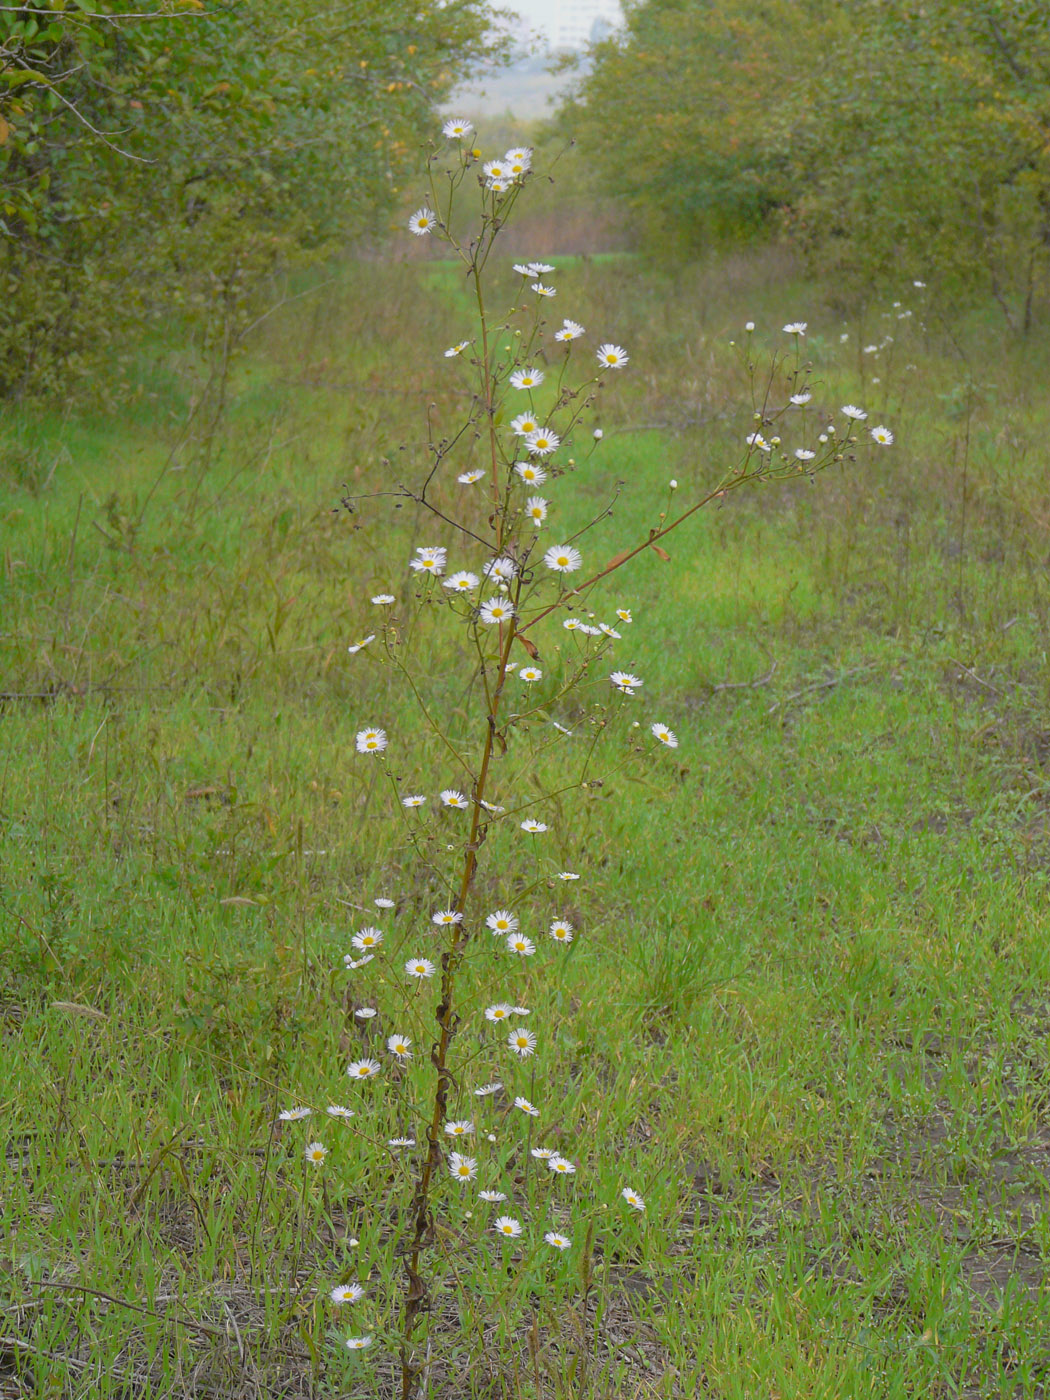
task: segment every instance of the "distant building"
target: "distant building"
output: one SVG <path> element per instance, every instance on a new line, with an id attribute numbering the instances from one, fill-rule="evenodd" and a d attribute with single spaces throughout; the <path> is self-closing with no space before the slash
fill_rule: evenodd
<path id="1" fill-rule="evenodd" d="M 619 0 L 562 0 L 561 11 L 554 29 L 554 49 L 581 50 L 591 43 L 601 40 L 621 24 L 622 16 Z"/>

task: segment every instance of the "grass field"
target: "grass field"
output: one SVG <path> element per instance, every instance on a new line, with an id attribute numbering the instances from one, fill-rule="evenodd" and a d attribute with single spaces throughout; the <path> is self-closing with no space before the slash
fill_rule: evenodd
<path id="1" fill-rule="evenodd" d="M 611 582 L 592 608 L 634 610 L 615 662 L 645 676 L 646 711 L 675 728 L 682 746 L 650 763 L 621 726 L 588 787 L 551 803 L 553 843 L 514 884 L 497 841 L 486 857 L 480 897 L 510 901 L 562 868 L 582 873 L 556 906 L 579 930 L 573 945 L 530 960 L 513 991 L 552 1034 L 516 1090 L 546 1105 L 526 1139 L 496 1099 L 478 1111 L 483 1127 L 522 1139 L 501 1161 L 519 1213 L 571 1229 L 575 1247 L 556 1259 L 498 1252 L 462 1211 L 438 1242 L 446 1279 L 430 1317 L 432 1395 L 483 1397 L 1037 1397 L 1050 1385 L 1050 916 L 1050 636 L 1047 341 L 1005 345 L 993 311 L 957 313 L 912 289 L 849 320 L 779 254 L 730 259 L 672 278 L 625 256 L 562 265 L 558 307 L 632 353 L 601 411 L 605 440 L 582 462 L 564 513 L 580 526 L 620 495 L 587 546 L 601 558 L 645 534 L 677 478 L 683 500 L 731 466 L 753 421 L 739 342 L 751 317 L 760 367 L 786 320 L 807 319 L 815 406 L 862 402 L 897 441 L 823 476 L 727 497 Z M 405 1128 L 410 1099 L 325 1123 L 324 1105 L 349 1101 L 343 1066 L 391 1028 L 355 1016 L 375 988 L 343 972 L 350 934 L 390 895 L 398 948 L 444 893 L 439 868 L 452 827 L 435 818 L 419 837 L 352 753 L 362 723 L 383 723 L 399 740 L 404 783 L 431 794 L 455 781 L 445 750 L 426 736 L 402 677 L 345 647 L 374 623 L 369 594 L 404 590 L 404 560 L 435 531 L 412 510 L 339 501 L 420 476 L 429 416 L 439 437 L 468 402 L 457 367 L 440 353 L 465 333 L 464 305 L 450 265 L 376 263 L 334 270 L 323 289 L 282 306 L 255 331 L 218 414 L 208 366 L 177 338 L 128 353 L 136 398 L 110 414 L 12 414 L 0 430 L 0 925 L 3 1133 L 0 1396 L 367 1396 L 391 1394 L 397 1355 L 384 1345 L 351 1357 L 342 1336 L 396 1328 L 398 1214 L 407 1167 L 384 1143 Z M 471 735 L 461 661 L 423 612 L 417 646 L 428 701 L 456 742 Z M 578 775 L 583 732 L 507 780 L 524 801 Z M 551 1146 L 581 1162 L 579 1178 L 557 1201 L 528 1165 L 527 1142 Z M 352 1324 L 327 1301 L 332 1285 L 368 1281 Z M 317 1133 L 331 1150 L 323 1173 L 305 1168 L 302 1146 Z M 620 1209 L 625 1181 L 646 1197 L 644 1217 Z M 480 1009 L 492 991 L 474 972 L 464 1005 Z M 291 1103 L 316 1109 L 307 1126 L 275 1119 Z M 570 663 L 560 640 L 543 654 L 552 674 Z M 593 694 L 586 689 L 566 725 L 586 725 Z"/>

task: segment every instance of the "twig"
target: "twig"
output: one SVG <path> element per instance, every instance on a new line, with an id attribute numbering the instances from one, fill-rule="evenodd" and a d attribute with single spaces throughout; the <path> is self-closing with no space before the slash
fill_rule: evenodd
<path id="1" fill-rule="evenodd" d="M 134 1303 L 103 1291 L 95 1289 L 79 1283 L 70 1283 L 47 1280 L 36 1280 L 35 1287 L 48 1288 L 60 1291 L 78 1292 L 91 1297 L 95 1297 L 121 1307 L 207 1335 L 226 1337 L 228 1333 L 224 1329 L 217 1326 L 178 1316 L 159 1313 L 143 1305 Z"/>
<path id="2" fill-rule="evenodd" d="M 839 675 L 803 688 L 786 696 L 776 702 L 768 709 L 767 714 L 772 714 L 779 708 L 788 704 L 797 699 L 809 694 L 833 689 L 846 679 L 850 677 L 872 669 L 873 665 L 869 664 L 842 672 Z"/>
<path id="3" fill-rule="evenodd" d="M 1005 694 L 1001 689 L 977 675 L 974 671 L 953 657 L 948 657 L 948 661 L 952 664 L 956 666 L 977 684 L 984 688 L 1001 697 Z"/>
<path id="4" fill-rule="evenodd" d="M 773 660 L 769 670 L 756 678 L 745 681 L 716 683 L 711 688 L 712 693 L 716 693 L 730 690 L 761 687 L 770 683 L 778 667 L 777 661 Z"/>

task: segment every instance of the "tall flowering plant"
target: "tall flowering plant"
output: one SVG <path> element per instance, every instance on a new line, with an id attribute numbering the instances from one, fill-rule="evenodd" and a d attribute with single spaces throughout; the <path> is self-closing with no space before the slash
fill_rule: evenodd
<path id="1" fill-rule="evenodd" d="M 616 649 L 633 623 L 630 607 L 601 605 L 603 583 L 709 503 L 743 485 L 811 473 L 850 457 L 866 413 L 855 405 L 815 416 L 803 349 L 806 323 L 792 322 L 763 387 L 757 388 L 749 322 L 743 343 L 752 386 L 754 424 L 732 467 L 675 512 L 676 481 L 654 525 L 603 563 L 589 557 L 585 529 L 565 531 L 559 498 L 582 443 L 595 447 L 594 407 L 607 376 L 631 372 L 627 349 L 551 312 L 558 292 L 555 267 L 542 261 L 503 265 L 492 252 L 532 174 L 531 151 L 518 148 L 487 162 L 472 148 L 473 125 L 453 119 L 427 161 L 428 199 L 408 220 L 412 235 L 443 240 L 466 274 L 474 300 L 474 326 L 445 352 L 471 380 L 471 406 L 457 431 L 432 443 L 425 479 L 382 495 L 414 504 L 431 534 L 369 600 L 378 622 L 348 650 L 378 656 L 405 678 L 420 707 L 426 743 L 447 767 L 447 786 L 419 791 L 405 740 L 382 715 L 365 715 L 356 737 L 357 762 L 381 769 L 415 864 L 412 895 L 375 898 L 376 919 L 354 931 L 344 961 L 364 1053 L 346 1065 L 354 1106 L 328 1105 L 334 1129 L 353 1136 L 337 1152 L 386 1175 L 400 1203 L 354 1260 L 354 1274 L 330 1288 L 330 1305 L 369 1320 L 340 1341 L 351 1352 L 395 1351 L 404 1400 L 425 1391 L 431 1351 L 425 1324 L 439 1292 L 466 1287 L 466 1256 L 494 1279 L 535 1283 L 537 1268 L 587 1281 L 596 1220 L 634 1230 L 645 1221 L 644 1183 L 623 1179 L 611 1201 L 596 1201 L 587 1165 L 564 1140 L 544 1142 L 554 1084 L 538 1068 L 551 1053 L 553 1028 L 537 1023 L 528 1005 L 543 974 L 554 978 L 581 933 L 563 907 L 567 891 L 584 876 L 552 855 L 570 836 L 554 830 L 560 792 L 590 785 L 601 744 L 625 729 L 630 738 L 609 761 L 617 764 L 678 746 L 678 737 L 649 705 L 645 677 L 615 664 Z M 467 715 L 455 732 L 437 722 L 422 673 L 411 670 L 412 634 L 421 625 L 425 643 L 462 658 Z M 571 783 L 543 786 L 550 751 L 575 743 L 581 758 Z M 307 1170 L 332 1168 L 329 1145 L 314 1140 L 305 1146 Z M 453 211 L 469 195 L 476 219 L 465 239 L 454 234 Z M 582 689 L 599 696 L 580 720 Z M 311 1108 L 285 1109 L 284 1119 L 306 1118 Z M 779 430 L 783 421 L 797 437 L 785 448 Z M 892 443 L 890 430 L 878 427 L 871 440 Z M 579 1255 L 575 1274 L 557 1262 Z"/>

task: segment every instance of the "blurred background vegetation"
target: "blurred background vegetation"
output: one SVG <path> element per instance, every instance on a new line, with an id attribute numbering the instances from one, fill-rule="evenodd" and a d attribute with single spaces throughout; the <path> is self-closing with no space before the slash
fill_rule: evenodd
<path id="1" fill-rule="evenodd" d="M 418 167 L 418 145 L 433 129 L 434 109 L 458 77 L 483 55 L 490 16 L 483 0 L 417 3 L 413 0 L 346 0 L 336 5 L 287 6 L 275 0 L 115 0 L 41 0 L 35 5 L 0 5 L 0 397 L 66 396 L 107 357 L 106 393 L 120 395 L 120 351 L 129 334 L 142 334 L 175 314 L 203 325 L 207 337 L 229 343 L 244 330 L 263 282 L 276 271 L 313 262 L 371 232 L 395 199 L 408 169 Z"/>

